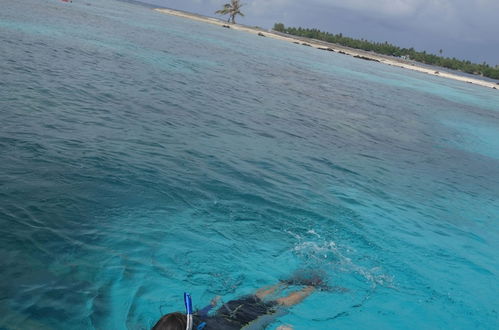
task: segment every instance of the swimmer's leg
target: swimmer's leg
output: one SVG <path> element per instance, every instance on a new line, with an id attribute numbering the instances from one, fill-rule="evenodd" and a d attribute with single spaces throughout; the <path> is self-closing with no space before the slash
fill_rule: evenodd
<path id="1" fill-rule="evenodd" d="M 255 294 L 258 298 L 262 300 L 269 295 L 273 294 L 278 290 L 287 285 L 279 281 L 279 283 L 269 287 L 265 287 L 258 290 Z"/>
<path id="2" fill-rule="evenodd" d="M 314 286 L 307 286 L 300 290 L 301 291 L 296 291 L 289 294 L 288 296 L 276 299 L 275 301 L 280 305 L 285 306 L 292 306 L 297 304 L 304 300 L 307 297 L 314 292 L 315 288 Z"/>

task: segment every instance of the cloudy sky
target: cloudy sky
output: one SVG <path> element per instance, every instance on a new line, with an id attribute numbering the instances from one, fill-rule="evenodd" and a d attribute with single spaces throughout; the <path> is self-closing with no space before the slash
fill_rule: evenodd
<path id="1" fill-rule="evenodd" d="M 468 59 L 474 62 L 486 62 L 493 65 L 499 65 L 499 0 L 323 0 L 243 0 L 245 17 L 237 19 L 239 23 L 270 28 L 276 22 L 281 22 L 288 26 L 298 26 L 316 28 L 334 33 L 342 33 L 348 36 L 382 42 L 386 41 L 404 47 L 414 47 L 419 50 L 437 53 L 439 49 L 443 49 L 443 55 L 463 59 Z M 213 13 L 229 0 L 141 0 L 174 9 L 184 10 L 210 16 L 217 16 Z"/>

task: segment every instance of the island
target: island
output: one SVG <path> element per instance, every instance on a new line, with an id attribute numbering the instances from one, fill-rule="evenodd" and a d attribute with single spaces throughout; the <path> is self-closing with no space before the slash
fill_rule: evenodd
<path id="1" fill-rule="evenodd" d="M 166 14 L 220 26 L 226 28 L 228 27 L 232 29 L 249 33 L 289 42 L 304 46 L 312 47 L 324 51 L 336 52 L 342 54 L 351 56 L 359 59 L 372 61 L 387 65 L 394 66 L 444 78 L 460 81 L 497 90 L 499 83 L 468 76 L 460 75 L 458 72 L 454 73 L 446 71 L 439 71 L 410 60 L 398 57 L 379 54 L 370 51 L 366 51 L 320 40 L 305 37 L 297 36 L 273 30 L 267 31 L 261 28 L 255 27 L 251 27 L 239 24 L 231 23 L 219 19 L 172 9 L 162 8 L 155 8 L 154 10 L 162 14 Z"/>

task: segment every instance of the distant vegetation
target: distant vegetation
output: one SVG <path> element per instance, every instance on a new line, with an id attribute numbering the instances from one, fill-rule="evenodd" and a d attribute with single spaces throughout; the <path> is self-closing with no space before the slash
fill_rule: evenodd
<path id="1" fill-rule="evenodd" d="M 429 54 L 424 51 L 420 52 L 413 49 L 415 48 L 401 48 L 387 42 L 381 43 L 373 42 L 362 39 L 357 39 L 346 37 L 341 34 L 332 34 L 327 32 L 323 32 L 317 29 L 306 29 L 302 28 L 286 27 L 281 23 L 274 24 L 274 30 L 280 32 L 302 37 L 306 37 L 333 43 L 349 47 L 391 56 L 402 57 L 426 64 L 457 70 L 471 74 L 481 75 L 487 77 L 495 79 L 499 79 L 499 66 L 492 67 L 486 63 L 481 64 L 477 64 L 461 60 Z M 442 50 L 438 51 L 441 55 Z"/>
<path id="2" fill-rule="evenodd" d="M 240 11 L 242 5 L 239 0 L 231 0 L 231 2 L 230 3 L 226 3 L 222 9 L 216 11 L 215 13 L 218 14 L 225 15 L 229 15 L 228 22 L 236 23 L 234 18 L 238 15 L 243 16 L 245 15 Z"/>

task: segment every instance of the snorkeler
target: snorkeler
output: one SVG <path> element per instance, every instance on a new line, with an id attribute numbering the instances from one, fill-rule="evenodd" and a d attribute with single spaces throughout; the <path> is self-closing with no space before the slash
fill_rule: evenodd
<path id="1" fill-rule="evenodd" d="M 321 279 L 317 277 L 311 278 L 302 278 L 282 281 L 272 286 L 260 289 L 254 294 L 224 303 L 212 316 L 207 314 L 217 305 L 219 297 L 213 299 L 209 305 L 202 309 L 195 312 L 192 311 L 192 304 L 190 295 L 184 294 L 186 309 L 186 314 L 177 312 L 164 315 L 154 326 L 151 330 L 234 330 L 239 329 L 250 330 L 263 329 L 277 318 L 282 316 L 287 313 L 287 308 L 294 305 L 298 304 L 311 294 L 317 289 L 327 289 L 327 285 L 324 284 Z M 292 292 L 283 297 L 269 300 L 269 296 L 274 296 L 291 285 L 302 286 L 301 289 Z M 281 326 L 280 329 L 284 330 L 293 328 L 288 326 Z"/>

